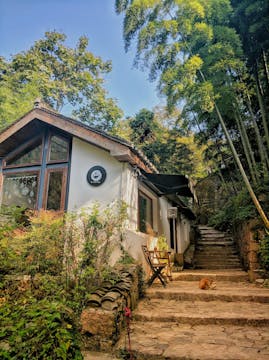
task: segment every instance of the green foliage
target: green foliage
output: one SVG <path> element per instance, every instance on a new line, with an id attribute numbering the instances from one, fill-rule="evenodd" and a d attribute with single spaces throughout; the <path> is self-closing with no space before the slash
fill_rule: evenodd
<path id="1" fill-rule="evenodd" d="M 9 269 L 12 269 L 12 273 L 28 274 L 32 276 L 38 273 L 54 275 L 61 273 L 62 267 L 64 242 L 63 229 L 63 217 L 58 215 L 57 213 L 41 211 L 37 215 L 30 215 L 31 226 L 24 228 L 18 228 L 11 232 L 10 231 L 0 239 L 0 246 L 2 250 L 0 257 L 2 261 L 0 266 L 2 271 L 5 272 Z"/>
<path id="2" fill-rule="evenodd" d="M 139 148 L 140 148 L 147 157 L 157 168 L 161 173 L 178 173 L 187 174 L 195 179 L 203 177 L 206 173 L 206 167 L 203 154 L 206 146 L 199 146 L 195 140 L 194 134 L 187 129 L 181 117 L 180 113 L 176 111 L 169 115 L 165 108 L 156 108 L 154 112 L 144 109 L 140 110 L 134 117 L 128 119 L 130 128 L 130 140 Z"/>
<path id="3" fill-rule="evenodd" d="M 218 212 L 209 219 L 209 225 L 213 226 L 221 230 L 225 230 L 230 229 L 237 224 L 244 221 L 255 217 L 256 215 L 255 208 L 251 201 L 248 194 L 246 190 L 243 190 L 235 196 L 231 196 L 230 198 Z"/>
<path id="4" fill-rule="evenodd" d="M 157 249 L 160 251 L 166 251 L 168 250 L 168 246 L 166 237 L 163 235 L 158 237 L 157 245 Z"/>
<path id="5" fill-rule="evenodd" d="M 268 231 L 267 231 L 263 238 L 260 241 L 259 255 L 260 263 L 263 269 L 265 269 L 268 273 L 269 271 L 269 235 Z"/>
<path id="6" fill-rule="evenodd" d="M 230 0 L 201 0 L 187 1 L 181 0 L 161 1 L 155 0 L 136 1 L 116 0 L 116 12 L 124 14 L 124 29 L 123 33 L 126 50 L 130 48 L 131 43 L 136 43 L 136 55 L 135 64 L 149 69 L 150 79 L 158 79 L 159 91 L 166 96 L 168 110 L 172 111 L 176 106 L 183 107 L 185 118 L 191 126 L 200 132 L 204 145 L 213 140 L 215 144 L 220 141 L 232 151 L 234 161 L 238 166 L 241 176 L 253 199 L 253 189 L 247 178 L 250 173 L 254 187 L 267 176 L 269 167 L 268 154 L 269 146 L 268 111 L 268 40 L 264 33 L 268 34 L 268 16 L 266 17 L 268 6 L 266 2 L 257 0 L 253 3 L 249 0 L 240 1 L 234 0 L 232 9 Z M 257 40 L 261 42 L 259 64 L 255 59 L 247 69 L 244 55 L 250 58 L 250 54 Z M 232 25 L 233 8 L 240 17 L 239 25 L 244 24 L 240 32 L 241 38 Z M 226 165 L 222 155 L 215 167 L 222 168 Z M 261 217 L 267 223 L 260 206 L 253 200 Z M 239 212 L 238 218 L 248 217 L 246 208 Z M 246 38 L 248 50 L 243 53 L 242 38 Z M 257 163 L 261 164 L 262 171 L 258 171 Z M 234 163 L 230 168 L 234 172 Z M 243 30 L 247 30 L 246 37 Z"/>
<path id="7" fill-rule="evenodd" d="M 4 127 L 33 107 L 34 98 L 40 97 L 58 112 L 66 103 L 73 108 L 73 114 L 80 120 L 101 129 L 111 131 L 116 123 L 123 114 L 116 104 L 115 100 L 107 97 L 107 93 L 103 86 L 104 82 L 103 76 L 111 71 L 111 62 L 103 62 L 101 58 L 95 56 L 87 50 L 88 42 L 87 37 L 81 37 L 74 49 L 65 45 L 66 35 L 56 32 L 46 32 L 44 38 L 39 40 L 28 50 L 14 55 L 10 62 L 0 57 L 0 128 Z"/>
<path id="8" fill-rule="evenodd" d="M 0 340 L 0 357 L 4 359 L 83 359 L 80 350 L 79 331 L 77 321 L 80 312 L 87 300 L 87 295 L 105 282 L 114 283 L 119 280 L 119 273 L 109 265 L 110 256 L 116 244 L 120 242 L 123 229 L 123 224 L 126 218 L 126 204 L 117 203 L 100 210 L 98 203 L 90 209 L 64 215 L 50 211 L 43 211 L 29 214 L 30 225 L 18 227 L 18 222 L 21 218 L 21 212 L 17 209 L 3 209 L 9 216 L 9 224 L 1 234 L 0 241 L 1 250 L 0 259 L 1 273 L 6 275 L 0 278 L 0 317 L 1 321 Z M 10 215 L 15 212 L 16 220 L 12 221 Z"/>
<path id="9" fill-rule="evenodd" d="M 60 302 L 52 302 L 46 299 L 38 300 L 29 298 L 15 303 L 6 302 L 0 308 L 1 327 L 0 336 L 0 355 L 1 359 L 65 359 L 83 359 L 79 346 L 78 331 L 73 311 Z"/>
<path id="10" fill-rule="evenodd" d="M 121 253 L 122 253 L 121 257 L 118 262 L 119 264 L 128 265 L 133 264 L 135 263 L 135 259 L 127 252 L 123 246 L 121 246 Z"/>
<path id="11" fill-rule="evenodd" d="M 68 253 L 73 255 L 65 258 L 65 262 L 69 273 L 72 274 L 74 280 L 77 285 L 85 287 L 89 291 L 94 286 L 100 286 L 104 280 L 109 280 L 109 274 L 113 274 L 109 264 L 111 254 L 115 247 L 119 243 L 123 230 L 123 225 L 127 215 L 127 208 L 124 203 L 118 202 L 107 207 L 101 211 L 98 202 L 90 209 L 85 209 L 78 213 L 69 214 L 67 218 L 67 238 L 66 245 Z M 83 249 L 81 250 L 79 260 L 75 255 L 77 247 L 83 242 Z"/>

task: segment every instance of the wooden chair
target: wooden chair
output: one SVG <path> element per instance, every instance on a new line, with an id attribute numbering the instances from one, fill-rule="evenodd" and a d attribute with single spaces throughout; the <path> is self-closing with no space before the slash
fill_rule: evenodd
<path id="1" fill-rule="evenodd" d="M 148 281 L 148 285 L 151 286 L 153 282 L 157 277 L 165 288 L 167 282 L 164 276 L 163 272 L 169 267 L 170 274 L 166 276 L 171 277 L 170 258 L 170 253 L 166 251 L 159 251 L 156 249 L 152 250 L 148 250 L 148 248 L 146 245 L 142 245 L 142 247 L 143 253 L 147 262 L 150 267 L 152 274 L 149 280 Z"/>

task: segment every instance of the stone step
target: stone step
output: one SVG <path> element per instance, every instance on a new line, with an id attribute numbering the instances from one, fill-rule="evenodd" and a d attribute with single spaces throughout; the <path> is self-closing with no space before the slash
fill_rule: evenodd
<path id="1" fill-rule="evenodd" d="M 183 301 L 158 299 L 152 298 L 154 299 L 146 299 L 140 303 L 137 309 L 133 314 L 133 320 L 145 322 L 176 322 L 181 324 L 202 325 L 210 325 L 214 324 L 225 325 L 240 325 L 263 326 L 269 325 L 269 303 L 258 303 L 235 302 L 211 301 L 210 303 L 202 301 Z M 246 312 L 241 310 L 247 308 Z"/>
<path id="2" fill-rule="evenodd" d="M 232 263 L 239 264 L 241 264 L 238 258 L 228 257 L 214 257 L 207 256 L 205 257 L 196 258 L 196 264 L 204 264 L 208 263 L 208 262 L 212 264 L 212 263 L 221 264 L 221 265 L 226 264 L 228 265 Z"/>
<path id="3" fill-rule="evenodd" d="M 233 247 L 216 247 L 216 248 L 208 246 L 204 246 L 196 248 L 195 254 L 196 253 L 210 252 L 213 254 L 230 254 L 228 253 L 234 254 L 238 254 L 238 251 Z"/>
<path id="4" fill-rule="evenodd" d="M 199 241 L 197 242 L 197 246 L 207 246 L 205 245 L 212 246 L 235 246 L 234 242 L 232 240 L 228 241 L 229 240 L 225 241 L 220 241 L 222 240 L 216 241 L 214 240 L 210 241 L 202 240 L 204 241 Z"/>
<path id="5" fill-rule="evenodd" d="M 233 283 L 244 282 L 246 283 L 248 280 L 248 274 L 245 272 L 241 270 L 237 271 L 227 270 L 226 271 L 220 270 L 208 271 L 210 270 L 184 270 L 184 271 L 173 273 L 172 276 L 174 282 L 181 281 L 194 281 L 198 282 L 201 278 L 212 278 L 218 282 L 220 281 L 225 283 L 228 281 Z"/>
<path id="6" fill-rule="evenodd" d="M 236 264 L 211 264 L 206 264 L 204 265 L 200 264 L 195 264 L 195 268 L 198 269 L 202 269 L 207 270 L 205 269 L 212 270 L 228 270 L 228 269 L 232 270 L 241 269 L 241 263 L 240 265 Z"/>
<path id="7" fill-rule="evenodd" d="M 93 351 L 84 351 L 82 352 L 83 356 L 83 359 L 86 360 L 116 360 L 119 358 L 114 356 L 110 353 L 108 353 Z"/>
<path id="8" fill-rule="evenodd" d="M 198 265 L 214 264 L 219 265 L 229 265 L 234 264 L 242 266 L 241 265 L 241 261 L 240 263 L 239 259 L 233 259 L 225 258 L 227 259 L 219 258 L 209 257 L 205 259 L 196 259 L 195 265 L 197 266 Z"/>
<path id="9" fill-rule="evenodd" d="M 183 301 L 203 301 L 244 302 L 269 303 L 269 289 L 263 289 L 257 288 L 253 285 L 246 283 L 225 282 L 216 280 L 216 290 L 201 290 L 199 287 L 199 281 L 195 282 L 191 281 L 175 281 L 169 282 L 168 286 L 164 288 L 160 285 L 156 283 L 155 287 L 150 287 L 147 291 L 147 299 L 159 299 Z"/>
<path id="10" fill-rule="evenodd" d="M 253 359 L 258 360 L 267 360 L 269 356 L 269 289 L 257 287 L 247 281 L 247 274 L 241 270 L 185 270 L 179 273 L 172 273 L 173 280 L 164 288 L 157 282 L 147 289 L 145 298 L 140 302 L 131 319 L 130 330 L 130 339 L 133 358 L 137 360 L 245 360 Z M 214 279 L 216 284 L 216 290 L 200 290 L 199 285 L 199 280 L 206 277 Z M 123 334 L 117 347 L 119 355 L 121 349 L 128 349 L 127 335 Z"/>
<path id="11" fill-rule="evenodd" d="M 201 237 L 204 238 L 209 238 L 207 239 L 214 238 L 224 238 L 231 239 L 232 237 L 233 236 L 223 233 L 216 233 L 210 232 L 212 233 L 201 233 Z"/>
<path id="12" fill-rule="evenodd" d="M 205 250 L 203 251 L 196 251 L 195 253 L 195 257 L 213 257 L 213 256 L 217 258 L 232 257 L 239 258 L 238 254 L 234 252 L 226 251 L 214 252 L 216 251 L 209 251 L 211 250 L 205 251 Z"/>
<path id="13" fill-rule="evenodd" d="M 205 260 L 214 258 L 220 260 L 224 259 L 235 260 L 239 260 L 239 257 L 237 255 L 231 254 L 226 254 L 202 253 L 198 253 L 197 252 L 196 259 L 200 259 Z"/>
<path id="14" fill-rule="evenodd" d="M 227 259 L 218 259 L 211 257 L 213 258 L 201 259 L 196 259 L 195 265 L 201 265 L 206 266 L 206 264 L 213 265 L 213 264 L 218 265 L 225 265 L 229 266 L 233 264 L 242 266 L 241 265 L 241 263 L 239 260 L 226 258 Z"/>
<path id="15" fill-rule="evenodd" d="M 269 327 L 265 326 L 253 327 L 255 326 L 213 325 L 199 325 L 183 324 L 175 322 L 131 322 L 131 336 L 130 334 L 132 352 L 136 360 L 162 360 L 166 359 L 173 360 L 247 360 L 253 359 L 258 360 L 268 360 L 269 354 Z M 118 346 L 118 350 L 126 348 L 126 339 L 122 338 Z"/>
<path id="16" fill-rule="evenodd" d="M 195 263 L 195 268 L 198 269 L 200 268 L 198 267 L 202 267 L 205 269 L 231 269 L 236 268 L 240 269 L 241 267 L 241 263 L 239 262 L 228 262 L 224 263 L 218 262 L 212 260 L 212 261 L 203 262 L 199 262 Z"/>
<path id="17" fill-rule="evenodd" d="M 240 262 L 234 262 L 220 263 L 212 261 L 207 261 L 209 262 L 197 262 L 195 265 L 195 267 L 199 269 L 199 268 L 210 269 L 225 269 L 230 268 L 228 269 L 238 268 L 238 270 L 241 266 Z"/>

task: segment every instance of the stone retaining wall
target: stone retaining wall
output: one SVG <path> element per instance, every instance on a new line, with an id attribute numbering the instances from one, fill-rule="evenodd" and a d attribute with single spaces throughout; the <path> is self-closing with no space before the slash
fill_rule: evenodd
<path id="1" fill-rule="evenodd" d="M 120 280 L 113 285 L 107 285 L 97 290 L 89 296 L 86 307 L 82 312 L 80 320 L 81 324 L 81 331 L 85 350 L 91 350 L 110 351 L 112 347 L 120 337 L 121 332 L 125 325 L 126 320 L 124 314 L 125 308 L 127 307 L 133 310 L 137 305 L 138 300 L 141 295 L 142 282 L 141 279 L 141 267 L 137 265 L 122 269 L 120 272 Z"/>
<path id="2" fill-rule="evenodd" d="M 263 237 L 263 232 L 258 223 L 257 220 L 253 220 L 239 225 L 233 229 L 234 238 L 237 244 L 243 266 L 246 271 L 248 271 L 250 281 L 255 281 L 259 277 L 259 273 L 258 269 L 260 268 L 259 263 L 258 257 L 259 245 L 259 240 Z"/>

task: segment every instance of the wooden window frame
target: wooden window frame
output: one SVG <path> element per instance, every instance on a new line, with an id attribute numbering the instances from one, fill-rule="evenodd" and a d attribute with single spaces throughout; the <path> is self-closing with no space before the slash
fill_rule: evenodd
<path id="1" fill-rule="evenodd" d="M 50 168 L 46 169 L 45 180 L 44 186 L 43 199 L 42 208 L 47 211 L 47 202 L 49 186 L 49 182 L 50 174 L 54 172 L 62 172 L 63 174 L 61 192 L 60 209 L 56 211 L 64 211 L 65 207 L 66 193 L 68 171 L 68 167 L 66 166 L 58 166 L 60 167 Z"/>

